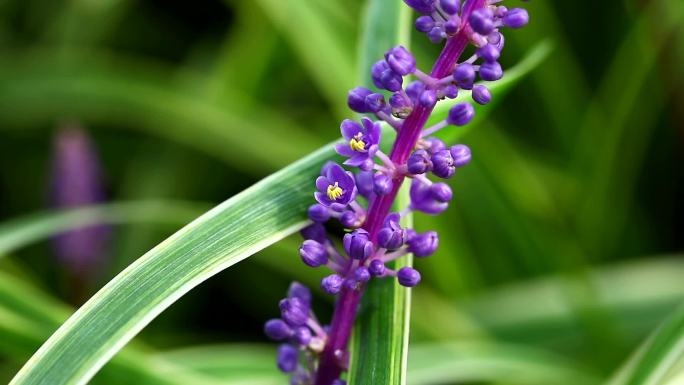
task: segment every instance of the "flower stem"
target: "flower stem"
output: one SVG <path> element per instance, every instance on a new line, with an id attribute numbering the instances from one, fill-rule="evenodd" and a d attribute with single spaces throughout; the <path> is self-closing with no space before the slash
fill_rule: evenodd
<path id="1" fill-rule="evenodd" d="M 328 335 L 329 338 L 320 358 L 315 385 L 331 385 L 334 380 L 338 379 L 341 373 L 345 369 L 348 356 L 347 347 L 358 308 L 365 286 L 355 289 L 344 288 L 339 294 Z M 469 16 L 472 11 L 485 5 L 486 0 L 467 0 L 464 6 L 462 14 L 463 25 L 456 35 L 449 39 L 434 65 L 430 75 L 434 78 L 441 78 L 448 76 L 469 43 L 471 30 L 467 22 Z M 432 112 L 433 107 L 425 107 L 418 105 L 404 122 L 390 154 L 391 161 L 396 165 L 404 165 L 412 152 L 421 136 L 421 132 Z M 390 210 L 405 177 L 400 174 L 394 178 L 392 191 L 388 194 L 376 197 L 371 203 L 368 210 L 368 216 L 362 227 L 370 234 L 371 240 L 376 241 L 377 234 Z"/>

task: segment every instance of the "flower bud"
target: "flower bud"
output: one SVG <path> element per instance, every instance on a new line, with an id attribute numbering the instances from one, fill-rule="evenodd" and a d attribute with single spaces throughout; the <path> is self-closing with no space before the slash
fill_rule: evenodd
<path id="1" fill-rule="evenodd" d="M 421 277 L 420 273 L 416 270 L 410 267 L 402 267 L 397 273 L 397 278 L 399 282 L 402 286 L 409 287 L 413 287 L 417 285 L 420 281 Z"/>
<path id="2" fill-rule="evenodd" d="M 447 98 L 452 99 L 456 98 L 458 95 L 458 87 L 452 84 L 450 84 L 445 86 L 442 90 L 442 94 Z"/>
<path id="3" fill-rule="evenodd" d="M 433 155 L 431 159 L 433 166 L 432 172 L 435 176 L 446 179 L 451 178 L 455 172 L 455 167 L 453 164 L 453 159 L 449 150 L 442 150 Z"/>
<path id="4" fill-rule="evenodd" d="M 267 336 L 272 339 L 278 341 L 290 337 L 293 331 L 287 324 L 286 322 L 281 319 L 272 319 L 267 321 L 264 327 L 264 331 Z"/>
<path id="5" fill-rule="evenodd" d="M 313 223 L 300 231 L 301 236 L 305 239 L 309 239 L 314 240 L 320 243 L 324 243 L 327 239 L 327 234 L 325 228 L 322 224 L 318 223 Z"/>
<path id="6" fill-rule="evenodd" d="M 526 10 L 521 8 L 513 8 L 506 13 L 503 17 L 503 24 L 508 27 L 513 28 L 520 28 L 526 25 L 529 21 L 529 16 Z"/>
<path id="7" fill-rule="evenodd" d="M 451 188 L 445 183 L 433 183 L 430 187 L 431 194 L 434 199 L 440 202 L 449 202 L 452 198 L 453 194 Z"/>
<path id="8" fill-rule="evenodd" d="M 419 17 L 418 17 L 415 22 L 415 26 L 418 31 L 425 33 L 429 32 L 435 25 L 434 21 L 431 16 L 424 15 Z"/>
<path id="9" fill-rule="evenodd" d="M 491 93 L 488 88 L 482 85 L 474 85 L 472 92 L 472 96 L 473 100 L 479 104 L 484 105 L 488 104 L 492 99 Z"/>
<path id="10" fill-rule="evenodd" d="M 479 8 L 472 12 L 469 18 L 470 24 L 474 31 L 482 35 L 487 35 L 493 31 L 495 27 L 493 16 L 494 18 L 493 11 L 489 8 Z"/>
<path id="11" fill-rule="evenodd" d="M 393 115 L 398 118 L 403 119 L 407 118 L 411 113 L 413 109 L 413 105 L 411 101 L 406 98 L 405 96 L 398 92 L 393 94 L 390 98 L 389 102 L 391 109 Z"/>
<path id="12" fill-rule="evenodd" d="M 449 149 L 453 158 L 455 167 L 462 167 L 466 165 L 470 162 L 471 158 L 471 151 L 469 147 L 463 144 L 459 144 L 453 146 Z"/>
<path id="13" fill-rule="evenodd" d="M 321 282 L 321 286 L 322 290 L 328 294 L 335 295 L 341 290 L 344 280 L 342 277 L 336 274 L 333 274 L 323 278 Z"/>
<path id="14" fill-rule="evenodd" d="M 446 34 L 444 30 L 440 27 L 436 26 L 430 30 L 427 35 L 429 39 L 432 43 L 438 43 L 445 38 L 446 38 Z"/>
<path id="15" fill-rule="evenodd" d="M 403 78 L 390 69 L 386 69 L 382 74 L 380 78 L 380 81 L 382 85 L 382 88 L 386 89 L 392 92 L 396 92 L 402 89 L 403 82 Z"/>
<path id="16" fill-rule="evenodd" d="M 469 103 L 465 102 L 463 103 L 459 103 L 453 106 L 449 111 L 447 119 L 447 122 L 452 125 L 461 126 L 465 125 L 470 122 L 473 118 L 475 114 L 474 107 Z"/>
<path id="17" fill-rule="evenodd" d="M 426 172 L 431 170 L 433 166 L 431 161 L 430 156 L 427 151 L 420 149 L 413 152 L 410 156 L 407 162 L 407 169 L 409 173 L 414 175 L 423 174 Z"/>
<path id="18" fill-rule="evenodd" d="M 437 233 L 433 231 L 429 231 L 421 234 L 417 234 L 408 241 L 409 251 L 417 257 L 427 257 L 433 254 L 436 250 L 438 246 L 439 242 Z"/>
<path id="19" fill-rule="evenodd" d="M 503 70 L 498 62 L 484 62 L 480 67 L 479 72 L 481 80 L 490 81 L 495 81 L 501 79 L 503 76 Z"/>
<path id="20" fill-rule="evenodd" d="M 374 192 L 379 195 L 385 195 L 391 192 L 393 187 L 393 183 L 391 178 L 384 174 L 380 173 L 374 176 Z"/>
<path id="21" fill-rule="evenodd" d="M 435 8 L 434 5 L 434 0 L 403 0 L 407 5 L 415 10 L 420 13 L 429 14 L 433 12 Z"/>
<path id="22" fill-rule="evenodd" d="M 327 264 L 328 260 L 328 253 L 326 247 L 320 243 L 314 240 L 306 240 L 302 245 L 299 250 L 300 256 L 305 264 L 311 267 L 316 267 Z"/>
<path id="23" fill-rule="evenodd" d="M 389 69 L 389 67 L 385 60 L 378 60 L 371 68 L 371 76 L 374 84 L 377 88 L 384 89 L 384 86 L 381 80 L 383 72 Z M 365 95 L 364 97 L 364 105 L 365 103 Z"/>
<path id="24" fill-rule="evenodd" d="M 399 224 L 400 216 L 396 213 L 388 215 L 383 226 L 379 232 L 377 237 L 379 246 L 391 250 L 399 249 L 405 243 L 405 232 Z"/>
<path id="25" fill-rule="evenodd" d="M 385 274 L 386 269 L 385 265 L 383 261 L 379 259 L 375 259 L 370 262 L 369 267 L 369 269 L 368 267 L 369 273 L 373 276 L 381 276 Z"/>
<path id="26" fill-rule="evenodd" d="M 373 191 L 374 187 L 374 173 L 370 171 L 361 171 L 355 175 L 356 186 L 358 191 L 362 196 L 366 198 L 370 198 L 374 193 Z"/>
<path id="27" fill-rule="evenodd" d="M 414 72 L 416 68 L 416 62 L 413 56 L 405 47 L 401 46 L 396 46 L 388 51 L 385 55 L 385 58 L 390 68 L 398 75 L 405 76 Z"/>
<path id="28" fill-rule="evenodd" d="M 312 221 L 317 222 L 326 222 L 330 217 L 330 209 L 320 204 L 315 204 L 310 206 L 308 210 L 308 216 Z"/>
<path id="29" fill-rule="evenodd" d="M 357 87 L 349 91 L 347 101 L 349 108 L 354 111 L 360 113 L 365 113 L 370 112 L 367 106 L 365 101 L 367 96 L 372 94 L 373 92 L 367 88 L 361 87 Z"/>
<path id="30" fill-rule="evenodd" d="M 370 279 L 371 275 L 368 268 L 362 266 L 358 268 L 357 268 L 354 273 L 354 279 L 359 282 L 366 282 Z"/>
<path id="31" fill-rule="evenodd" d="M 427 108 L 433 108 L 437 101 L 437 96 L 435 90 L 427 89 L 429 90 L 425 90 L 420 96 L 419 99 L 419 103 L 423 106 Z"/>
<path id="32" fill-rule="evenodd" d="M 297 327 L 294 331 L 293 336 L 293 340 L 299 345 L 304 346 L 308 345 L 312 338 L 312 334 L 309 328 L 305 326 L 300 326 L 302 327 Z"/>
<path id="33" fill-rule="evenodd" d="M 460 8 L 460 0 L 440 0 L 440 6 L 443 11 L 447 14 L 450 15 L 454 15 L 458 13 Z"/>
<path id="34" fill-rule="evenodd" d="M 423 92 L 425 89 L 425 84 L 422 82 L 417 80 L 412 82 L 408 84 L 405 91 L 406 93 L 412 101 L 412 102 L 417 103 L 420 96 Z"/>
<path id="35" fill-rule="evenodd" d="M 456 19 L 455 21 L 453 18 L 444 23 L 443 26 L 445 33 L 451 35 L 455 34 L 457 32 L 460 25 L 460 20 Z"/>
<path id="36" fill-rule="evenodd" d="M 284 344 L 279 346 L 277 354 L 277 365 L 279 369 L 283 372 L 288 373 L 295 371 L 297 367 L 298 363 L 298 350 L 290 344 Z"/>
<path id="37" fill-rule="evenodd" d="M 500 52 L 493 44 L 488 44 L 481 47 L 477 50 L 477 55 L 483 59 L 487 62 L 493 62 L 498 60 L 500 56 Z"/>
<path id="38" fill-rule="evenodd" d="M 298 326 L 306 324 L 308 318 L 309 306 L 305 302 L 298 298 L 287 298 L 280 301 L 279 305 L 281 312 L 282 319 L 290 325 L 293 326 Z"/>
<path id="39" fill-rule="evenodd" d="M 377 112 L 381 110 L 385 107 L 385 103 L 384 96 L 379 93 L 373 93 L 366 96 L 365 100 L 366 108 L 371 112 Z"/>
<path id="40" fill-rule="evenodd" d="M 472 89 L 475 80 L 476 74 L 474 67 L 469 63 L 462 63 L 464 64 L 459 64 L 453 72 L 453 76 L 454 80 L 459 87 L 467 90 Z"/>
<path id="41" fill-rule="evenodd" d="M 287 293 L 288 298 L 298 298 L 310 306 L 311 301 L 312 297 L 310 290 L 305 286 L 300 283 L 295 281 L 296 282 L 292 282 L 288 289 L 288 295 Z"/>
<path id="42" fill-rule="evenodd" d="M 352 229 L 357 228 L 361 226 L 361 222 L 357 215 L 354 211 L 349 210 L 342 213 L 342 214 L 339 219 L 341 224 L 346 228 Z"/>
<path id="43" fill-rule="evenodd" d="M 359 229 L 345 235 L 343 239 L 343 245 L 346 252 L 351 258 L 363 260 L 369 257 L 374 252 L 373 244 L 370 240 L 369 235 L 365 230 Z"/>
<path id="44" fill-rule="evenodd" d="M 428 145 L 427 151 L 432 155 L 446 148 L 446 146 L 443 141 L 435 137 L 430 137 L 425 140 Z"/>

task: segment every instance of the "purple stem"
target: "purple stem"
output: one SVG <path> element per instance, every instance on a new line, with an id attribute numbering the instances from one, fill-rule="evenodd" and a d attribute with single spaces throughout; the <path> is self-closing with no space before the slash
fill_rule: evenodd
<path id="1" fill-rule="evenodd" d="M 363 294 L 364 287 L 354 290 L 345 287 L 339 294 L 328 335 L 328 340 L 319 362 L 315 385 L 330 385 L 338 378 L 347 365 L 348 354 L 347 348 L 358 307 Z M 472 11 L 485 5 L 486 0 L 466 0 L 463 9 L 462 18 L 465 22 L 460 31 L 454 36 L 448 40 L 434 65 L 430 75 L 434 78 L 442 78 L 449 75 L 470 41 L 469 37 L 471 30 L 467 22 L 469 16 Z M 397 165 L 405 164 L 420 138 L 421 132 L 432 112 L 433 108 L 424 107 L 419 105 L 404 122 L 390 154 L 390 159 Z M 390 210 L 405 177 L 395 177 L 392 191 L 388 194 L 378 197 L 371 202 L 363 228 L 369 232 L 371 239 L 375 242 L 377 234 Z"/>

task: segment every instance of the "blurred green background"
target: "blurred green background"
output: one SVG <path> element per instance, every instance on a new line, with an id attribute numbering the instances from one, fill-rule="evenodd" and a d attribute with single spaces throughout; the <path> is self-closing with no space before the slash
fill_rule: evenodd
<path id="1" fill-rule="evenodd" d="M 86 268 L 77 267 L 58 240 L 42 240 L 20 249 L 3 247 L 0 262 L 0 381 L 9 379 L 70 312 L 126 266 L 202 212 L 337 137 L 339 120 L 351 116 L 345 105 L 346 93 L 364 73 L 356 65 L 364 2 L 360 0 L 151 1 L 107 0 L 40 1 L 36 0 L 4 0 L 0 2 L 0 218 L 4 221 L 81 203 L 132 201 L 114 226 L 102 230 Z M 654 328 L 684 300 L 683 218 L 684 164 L 684 3 L 677 0 L 595 1 L 526 2 L 532 21 L 527 29 L 508 32 L 503 68 L 512 67 L 545 39 L 554 46 L 550 56 L 459 140 L 472 148 L 475 160 L 451 180 L 455 198 L 447 213 L 437 218 L 416 215 L 416 229 L 437 229 L 441 235 L 440 251 L 428 260 L 415 262 L 425 279 L 414 291 L 411 338 L 417 347 L 431 342 L 464 343 L 496 342 L 531 348 L 562 357 L 597 379 L 610 375 Z M 143 331 L 135 342 L 153 352 L 206 344 L 263 343 L 262 322 L 277 315 L 277 303 L 293 278 L 315 286 L 325 272 L 304 267 L 297 255 L 297 237 L 291 237 L 211 279 L 181 299 Z M 59 181 L 65 180 L 78 192 L 99 184 L 104 193 L 85 197 L 83 202 L 59 202 Z M 101 170 L 83 181 L 69 160 L 68 151 L 80 151 Z M 415 32 L 412 43 L 421 68 L 428 69 L 438 50 Z M 317 292 L 317 313 L 326 320 L 331 310 L 331 299 Z M 105 383 L 139 383 L 107 378 L 102 375 L 93 380 Z M 71 134 L 80 145 L 59 146 Z"/>

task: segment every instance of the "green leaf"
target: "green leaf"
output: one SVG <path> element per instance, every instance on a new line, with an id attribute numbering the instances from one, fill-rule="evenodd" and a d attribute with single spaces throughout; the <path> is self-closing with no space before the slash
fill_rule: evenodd
<path id="1" fill-rule="evenodd" d="M 669 377 L 673 377 L 681 374 L 681 364 L 684 359 L 684 303 L 659 327 L 633 355 L 630 359 L 615 375 L 607 385 L 649 385 L 664 384 Z M 673 380 L 671 384 L 677 384 Z"/>
<path id="2" fill-rule="evenodd" d="M 383 280 L 372 280 L 368 285 L 360 306 L 352 337 L 349 376 L 349 384 L 405 384 L 408 349 L 411 290 L 401 286 L 393 278 Z M 369 69 L 373 62 L 382 56 L 387 49 L 398 44 L 408 47 L 410 11 L 402 2 L 391 0 L 369 0 L 367 4 L 363 36 L 360 47 L 360 58 L 361 78 L 363 83 L 370 84 Z M 394 207 L 400 209 L 409 205 L 408 182 L 400 190 Z M 413 258 L 409 255 L 391 263 L 389 267 L 396 269 L 411 265 Z M 412 225 L 412 216 L 408 215 L 403 220 L 402 225 L 408 227 Z"/>
<path id="3" fill-rule="evenodd" d="M 179 224 L 186 224 L 206 210 L 209 205 L 182 201 L 158 200 L 127 202 L 112 203 L 51 212 L 47 212 L 31 215 L 0 224 L 0 257 L 4 256 L 19 248 L 62 232 L 94 224 L 113 224 L 142 222 L 146 223 Z"/>

